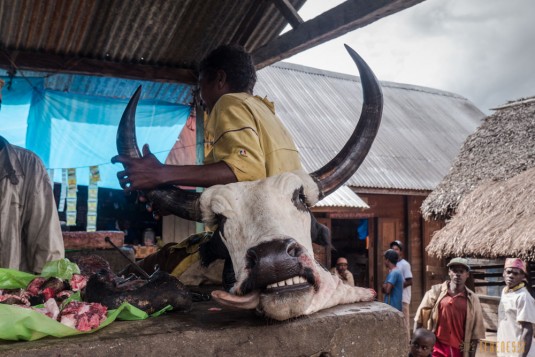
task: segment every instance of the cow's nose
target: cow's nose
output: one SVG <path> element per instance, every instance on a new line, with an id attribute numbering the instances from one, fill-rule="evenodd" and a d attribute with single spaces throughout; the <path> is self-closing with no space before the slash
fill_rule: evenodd
<path id="1" fill-rule="evenodd" d="M 304 251 L 303 247 L 290 237 L 285 239 L 275 239 L 271 241 L 262 243 L 249 249 L 246 256 L 247 266 L 250 272 L 250 277 L 254 282 L 255 288 L 262 288 L 270 284 L 285 280 L 300 274 L 301 269 L 298 258 Z"/>

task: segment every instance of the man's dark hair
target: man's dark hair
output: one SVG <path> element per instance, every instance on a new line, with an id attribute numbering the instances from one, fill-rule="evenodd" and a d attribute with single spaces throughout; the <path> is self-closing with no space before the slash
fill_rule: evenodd
<path id="1" fill-rule="evenodd" d="M 399 259 L 399 256 L 397 252 L 392 249 L 388 249 L 384 254 L 384 257 L 393 264 L 396 265 Z"/>
<path id="2" fill-rule="evenodd" d="M 390 248 L 394 248 L 392 247 L 396 246 L 401 250 L 399 251 L 403 251 L 403 245 L 401 241 L 397 240 L 390 242 Z"/>
<path id="3" fill-rule="evenodd" d="M 414 331 L 414 333 L 411 342 L 415 342 L 418 338 L 421 338 L 428 339 L 433 342 L 433 346 L 436 342 L 436 338 L 435 334 L 431 331 L 424 328 L 419 328 Z"/>
<path id="4" fill-rule="evenodd" d="M 199 69 L 199 73 L 204 73 L 209 81 L 214 80 L 218 70 L 222 70 L 226 73 L 227 81 L 230 85 L 230 89 L 234 92 L 247 92 L 252 94 L 257 78 L 255 69 L 251 55 L 245 51 L 243 47 L 234 45 L 223 45 L 213 50 L 200 62 Z"/>

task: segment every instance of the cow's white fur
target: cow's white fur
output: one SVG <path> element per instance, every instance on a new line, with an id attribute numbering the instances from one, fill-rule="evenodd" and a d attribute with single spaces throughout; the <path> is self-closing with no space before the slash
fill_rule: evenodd
<path id="1" fill-rule="evenodd" d="M 214 298 L 228 305 L 247 308 L 255 307 L 264 311 L 266 315 L 278 320 L 284 320 L 292 317 L 309 314 L 342 303 L 373 300 L 374 293 L 368 289 L 347 287 L 337 278 L 324 269 L 314 260 L 310 232 L 311 220 L 309 211 L 297 208 L 291 200 L 294 191 L 303 186 L 307 206 L 312 206 L 318 201 L 319 192 L 316 184 L 305 171 L 290 172 L 252 182 L 243 182 L 214 186 L 205 190 L 201 196 L 201 209 L 204 221 L 209 226 L 217 223 L 218 214 L 226 217 L 222 237 L 231 257 L 237 281 L 230 293 L 241 295 L 239 288 L 247 277 L 246 264 L 246 254 L 248 249 L 261 243 L 277 239 L 294 238 L 307 252 L 299 257 L 300 263 L 313 271 L 317 284 L 317 290 L 311 287 L 307 293 L 266 295 L 256 291 L 245 297 L 232 296 L 222 291 L 213 294 Z"/>

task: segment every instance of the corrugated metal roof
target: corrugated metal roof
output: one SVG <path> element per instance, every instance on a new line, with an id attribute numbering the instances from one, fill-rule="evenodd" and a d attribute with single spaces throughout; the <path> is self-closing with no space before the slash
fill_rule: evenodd
<path id="1" fill-rule="evenodd" d="M 346 183 L 351 186 L 370 188 L 414 190 L 433 190 L 448 171 L 452 161 L 467 136 L 475 130 L 485 115 L 464 97 L 451 93 L 429 88 L 381 81 L 384 98 L 383 119 L 376 139 L 368 155 L 356 174 Z M 304 167 L 309 172 L 316 170 L 335 156 L 353 132 L 362 104 L 362 91 L 358 77 L 320 70 L 288 63 L 278 63 L 259 71 L 255 94 L 265 96 L 275 102 L 277 113 L 292 134 L 300 151 Z"/>
<path id="2" fill-rule="evenodd" d="M 67 55 L 125 63 L 141 63 L 190 68 L 213 48 L 226 43 L 239 43 L 252 51 L 277 36 L 288 23 L 272 1 L 236 0 L 150 0 L 75 0 L 0 0 L 0 42 L 5 49 L 31 51 L 50 54 Z M 295 9 L 300 9 L 306 0 L 288 0 Z"/>
<path id="3" fill-rule="evenodd" d="M 362 199 L 347 186 L 341 186 L 341 187 L 317 203 L 314 207 L 337 207 L 360 208 L 371 208 Z"/>

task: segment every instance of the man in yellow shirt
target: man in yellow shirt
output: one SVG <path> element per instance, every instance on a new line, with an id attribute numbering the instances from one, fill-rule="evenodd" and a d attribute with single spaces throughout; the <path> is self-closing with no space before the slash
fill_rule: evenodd
<path id="1" fill-rule="evenodd" d="M 232 46 L 221 46 L 214 50 L 200 63 L 199 74 L 199 82 L 200 96 L 208 115 L 205 125 L 206 152 L 204 165 L 162 165 L 149 150 L 147 144 L 143 148 L 143 157 L 138 159 L 121 156 L 114 157 L 111 161 L 124 163 L 125 169 L 117 174 L 121 185 L 126 191 L 149 190 L 162 186 L 169 185 L 208 187 L 213 185 L 256 180 L 301 168 L 298 151 L 289 133 L 275 113 L 273 103 L 252 94 L 256 80 L 256 73 L 251 56 L 240 47 Z"/>

